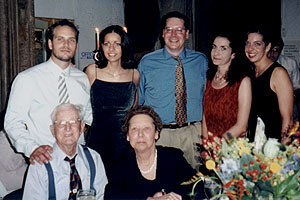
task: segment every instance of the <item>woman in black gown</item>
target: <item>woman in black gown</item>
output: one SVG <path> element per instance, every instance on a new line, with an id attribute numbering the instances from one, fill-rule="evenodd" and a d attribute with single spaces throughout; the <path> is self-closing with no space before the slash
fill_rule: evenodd
<path id="1" fill-rule="evenodd" d="M 253 96 L 249 123 L 250 133 L 250 140 L 254 140 L 255 135 L 256 121 L 257 117 L 261 118 L 265 125 L 265 133 L 267 138 L 276 138 L 279 142 L 286 143 L 286 133 L 293 124 L 292 118 L 293 98 L 293 90 L 291 82 L 287 72 L 280 64 L 271 60 L 267 55 L 272 48 L 271 37 L 272 32 L 268 29 L 263 27 L 252 27 L 247 33 L 247 38 L 245 46 L 245 52 L 246 56 L 255 68 L 255 77 L 252 78 L 252 92 Z"/>
<path id="2" fill-rule="evenodd" d="M 127 110 L 134 106 L 137 102 L 137 90 L 140 76 L 138 71 L 133 68 L 133 60 L 131 54 L 131 47 L 128 36 L 121 26 L 115 25 L 111 25 L 103 30 L 100 34 L 100 51 L 97 56 L 99 60 L 96 64 L 91 64 L 87 67 L 86 71 L 91 85 L 91 89 L 90 93 L 93 112 L 93 122 L 90 129 L 90 134 L 88 138 L 87 145 L 91 148 L 95 150 L 100 154 L 104 164 L 108 178 L 110 178 L 110 174 L 112 163 L 130 152 L 131 149 L 126 140 L 125 135 L 121 130 L 122 120 Z"/>

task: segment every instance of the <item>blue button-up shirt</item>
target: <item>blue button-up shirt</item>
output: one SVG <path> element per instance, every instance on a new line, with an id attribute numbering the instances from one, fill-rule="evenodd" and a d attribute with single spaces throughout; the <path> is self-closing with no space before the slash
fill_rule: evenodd
<path id="1" fill-rule="evenodd" d="M 178 63 L 167 50 L 163 48 L 148 54 L 144 56 L 140 62 L 138 69 L 141 75 L 139 89 L 139 105 L 149 105 L 158 113 L 161 118 L 163 123 L 175 123 L 175 104 L 176 100 L 175 95 L 175 75 L 176 67 Z M 187 122 L 200 121 L 202 120 L 202 112 L 203 114 L 202 102 L 206 77 L 206 73 L 208 66 L 208 62 L 206 56 L 202 53 L 187 49 L 184 49 L 179 55 L 180 59 L 183 64 L 184 73 L 186 82 L 187 94 Z"/>

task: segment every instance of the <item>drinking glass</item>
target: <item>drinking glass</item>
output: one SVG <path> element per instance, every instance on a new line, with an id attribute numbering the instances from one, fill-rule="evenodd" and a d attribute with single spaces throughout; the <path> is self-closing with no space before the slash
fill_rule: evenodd
<path id="1" fill-rule="evenodd" d="M 80 190 L 78 191 L 76 196 L 76 200 L 96 200 L 96 194 L 95 190 L 91 189 L 87 189 L 89 190 Z"/>

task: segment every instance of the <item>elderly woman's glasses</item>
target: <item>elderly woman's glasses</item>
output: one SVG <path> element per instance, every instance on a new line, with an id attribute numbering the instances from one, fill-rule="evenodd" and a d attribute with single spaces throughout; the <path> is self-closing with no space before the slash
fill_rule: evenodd
<path id="1" fill-rule="evenodd" d="M 65 120 L 58 122 L 59 121 L 54 121 L 54 122 L 57 126 L 59 128 L 65 128 L 68 123 L 70 123 L 68 124 L 72 127 L 77 127 L 77 126 L 80 122 L 82 120 L 78 119 L 76 120 L 71 120 L 67 121 Z"/>

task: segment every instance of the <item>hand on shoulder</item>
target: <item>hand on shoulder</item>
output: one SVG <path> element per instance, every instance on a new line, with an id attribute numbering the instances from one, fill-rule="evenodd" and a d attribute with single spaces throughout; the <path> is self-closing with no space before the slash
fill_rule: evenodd
<path id="1" fill-rule="evenodd" d="M 36 160 L 39 164 L 48 163 L 50 159 L 51 161 L 52 159 L 50 153 L 54 152 L 53 151 L 52 147 L 48 145 L 42 145 L 40 146 L 34 150 L 30 156 L 30 163 L 34 165 Z"/>

